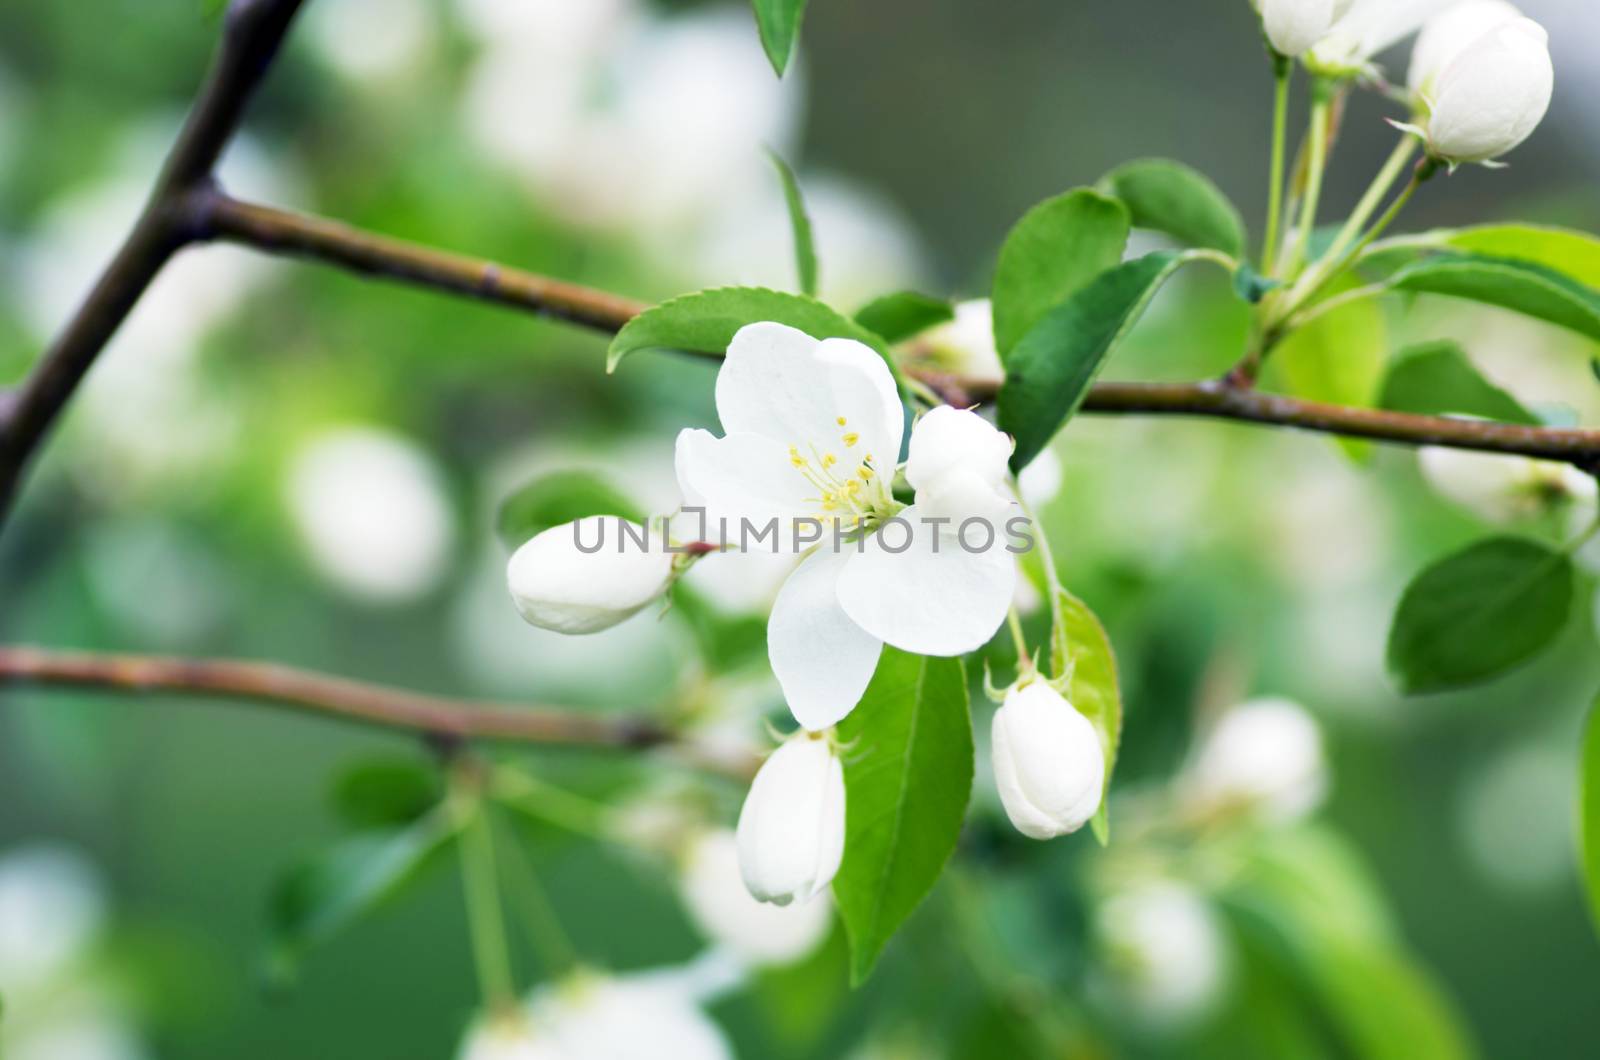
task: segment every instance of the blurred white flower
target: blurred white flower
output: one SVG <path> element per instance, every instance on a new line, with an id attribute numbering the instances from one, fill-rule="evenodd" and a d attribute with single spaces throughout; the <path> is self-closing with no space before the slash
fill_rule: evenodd
<path id="1" fill-rule="evenodd" d="M 1328 785 L 1321 732 L 1312 716 L 1300 705 L 1285 699 L 1267 698 L 1247 702 L 1226 712 L 1206 735 L 1178 785 L 1195 810 L 1243 808 L 1269 821 L 1282 824 L 1310 813 L 1323 801 Z"/>
<path id="2" fill-rule="evenodd" d="M 60 1020 L 29 1031 L 8 1044 L 3 1054 L 8 1060 L 142 1060 L 148 1055 L 135 1031 L 113 1014 L 92 1010 L 71 1013 Z"/>
<path id="3" fill-rule="evenodd" d="M 678 889 L 686 909 L 707 940 L 728 950 L 737 958 L 753 966 L 793 963 L 814 951 L 827 935 L 832 922 L 832 904 L 825 893 L 816 900 L 781 907 L 754 899 L 746 889 L 741 878 L 738 843 L 733 830 L 720 829 L 701 832 L 691 840 L 683 859 Z"/>
<path id="4" fill-rule="evenodd" d="M 768 614 L 781 588 L 796 566 L 795 556 L 757 548 L 748 552 L 730 551 L 707 557 L 690 568 L 682 580 L 687 587 L 703 595 L 716 607 L 731 614 Z"/>
<path id="5" fill-rule="evenodd" d="M 355 80 L 388 80 L 409 72 L 422 60 L 438 34 L 432 5 L 425 0 L 320 0 L 305 13 L 303 32 L 326 62 L 341 73 Z M 582 8 L 587 4 L 567 5 Z"/>
<path id="6" fill-rule="evenodd" d="M 341 427 L 326 431 L 300 446 L 289 466 L 284 485 L 287 508 L 311 561 L 329 581 L 356 597 L 385 602 L 411 600 L 429 591 L 447 570 L 454 542 L 454 519 L 439 468 L 420 447 L 395 433 L 368 427 Z"/>
<path id="7" fill-rule="evenodd" d="M 688 985 L 667 974 L 657 972 L 616 977 L 582 974 L 567 981 L 538 989 L 530 998 L 528 1010 L 535 1040 L 549 1053 L 513 1054 L 516 1060 L 531 1056 L 547 1060 L 638 1060 L 642 1057 L 669 1057 L 673 1060 L 732 1060 L 732 1051 L 722 1031 L 699 1007 Z"/>
<path id="8" fill-rule="evenodd" d="M 9 993 L 57 977 L 84 952 L 100 930 L 106 914 L 98 874 L 82 855 L 70 848 L 56 844 L 40 843 L 10 850 L 0 858 L 0 990 Z"/>
<path id="9" fill-rule="evenodd" d="M 592 516 L 542 531 L 515 551 L 507 566 L 507 583 L 521 617 L 534 626 L 571 635 L 592 634 L 613 627 L 662 597 L 670 585 L 675 559 L 659 528 L 644 526 L 611 516 Z"/>
<path id="10" fill-rule="evenodd" d="M 122 625 L 129 636 L 174 649 L 190 646 L 214 628 L 229 611 L 232 574 L 206 541 L 158 515 L 105 519 L 90 529 L 84 541 L 82 554 L 89 585 L 103 612 Z"/>
<path id="11" fill-rule="evenodd" d="M 1430 19 L 1419 35 L 1413 50 L 1407 85 L 1416 98 L 1431 97 L 1440 76 L 1453 61 L 1487 32 L 1521 16 L 1521 11 L 1505 0 L 1466 0 Z"/>
<path id="12" fill-rule="evenodd" d="M 457 1060 L 566 1060 L 566 1055 L 548 1035 L 539 1033 L 526 1012 L 520 1010 L 500 1015 L 485 1015 L 470 1027 L 457 1053 Z"/>
<path id="13" fill-rule="evenodd" d="M 581 4 L 567 0 L 457 0 L 456 7 L 464 26 L 481 43 L 487 46 L 503 45 L 523 49 L 526 59 L 542 61 L 551 58 L 595 55 L 627 28 L 643 7 L 639 0 L 585 0 Z"/>
<path id="14" fill-rule="evenodd" d="M 1064 470 L 1060 457 L 1053 448 L 1046 448 L 1018 475 L 1018 485 L 1020 492 L 1031 508 L 1036 510 L 1049 503 L 1060 493 L 1064 480 Z"/>
<path id="15" fill-rule="evenodd" d="M 749 893 L 759 901 L 785 906 L 797 900 L 805 905 L 828 888 L 841 862 L 845 827 L 845 794 L 842 765 L 830 738 L 801 731 L 778 748 L 760 767 L 741 810 L 736 833 L 741 874 Z"/>
<path id="16" fill-rule="evenodd" d="M 1306 58 L 1307 65 L 1318 70 L 1341 74 L 1364 72 L 1372 58 L 1416 32 L 1430 18 L 1454 5 L 1460 0 L 1354 0 L 1348 11 L 1310 51 Z"/>
<path id="17" fill-rule="evenodd" d="M 1276 51 L 1290 57 L 1298 57 L 1326 36 L 1334 26 L 1350 9 L 1353 0 L 1258 0 L 1266 35 Z"/>
<path id="18" fill-rule="evenodd" d="M 1534 517 L 1560 504 L 1570 505 L 1570 522 L 1575 528 L 1587 525 L 1596 508 L 1596 480 L 1568 464 L 1536 460 L 1522 456 L 1484 453 L 1438 447 L 1425 447 L 1418 452 L 1419 469 L 1430 486 L 1444 497 L 1491 523 L 1504 524 Z"/>
<path id="19" fill-rule="evenodd" d="M 1573 871 L 1573 760 L 1571 748 L 1559 743 L 1530 743 L 1515 747 L 1486 764 L 1469 771 L 1458 804 L 1458 833 L 1478 872 L 1491 883 L 1509 893 L 1534 897 L 1567 885 Z"/>
<path id="20" fill-rule="evenodd" d="M 1203 1015 L 1215 1005 L 1227 983 L 1229 964 L 1227 942 L 1205 897 L 1180 883 L 1146 883 L 1112 896 L 1099 907 L 1095 919 L 1096 934 L 1107 956 L 1117 996 L 1130 1004 L 1145 1019 L 1164 1025 L 1183 1025 Z"/>
<path id="21" fill-rule="evenodd" d="M 995 345 L 991 299 L 984 298 L 960 302 L 955 305 L 953 319 L 930 329 L 915 338 L 916 353 L 927 357 L 938 370 L 966 379 L 999 384 L 1004 378 L 1004 370 Z"/>
<path id="22" fill-rule="evenodd" d="M 1102 744 L 1091 722 L 1050 685 L 1038 679 L 1022 687 L 1012 687 L 992 719 L 991 755 L 996 784 L 1005 809 L 1013 825 L 1027 837 L 1043 840 L 1078 831 L 1095 815 L 1102 801 L 1106 764 Z"/>
<path id="23" fill-rule="evenodd" d="M 1547 30 L 1531 19 L 1519 18 L 1494 27 L 1462 51 L 1439 73 L 1428 102 L 1431 109 L 1425 124 L 1429 153 L 1452 163 L 1492 162 L 1523 143 L 1544 119 L 1553 97 L 1554 77 Z"/>

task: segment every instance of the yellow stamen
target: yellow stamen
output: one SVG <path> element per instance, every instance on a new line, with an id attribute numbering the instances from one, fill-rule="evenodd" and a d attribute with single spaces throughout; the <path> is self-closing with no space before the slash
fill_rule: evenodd
<path id="1" fill-rule="evenodd" d="M 855 432 L 848 432 L 843 437 L 843 441 L 847 447 L 854 447 L 859 441 L 859 434 Z"/>

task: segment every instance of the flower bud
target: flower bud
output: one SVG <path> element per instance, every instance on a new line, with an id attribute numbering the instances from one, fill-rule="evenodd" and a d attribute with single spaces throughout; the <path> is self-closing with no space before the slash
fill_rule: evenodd
<path id="1" fill-rule="evenodd" d="M 832 920 L 831 904 L 825 899 L 782 907 L 756 901 L 742 884 L 738 841 L 731 830 L 720 829 L 703 832 L 691 840 L 684 856 L 679 892 L 689 914 L 704 936 L 750 966 L 791 964 L 813 951 L 826 935 Z"/>
<path id="2" fill-rule="evenodd" d="M 1560 503 L 1572 504 L 1577 522 L 1595 509 L 1596 480 L 1568 464 L 1535 460 L 1524 456 L 1481 453 L 1441 447 L 1424 447 L 1418 453 L 1419 467 L 1425 479 L 1438 493 L 1490 523 L 1504 524 L 1536 516 Z"/>
<path id="3" fill-rule="evenodd" d="M 1543 119 L 1551 103 L 1554 77 L 1546 30 L 1531 19 L 1517 18 L 1491 29 L 1458 54 L 1437 77 L 1426 131 L 1431 155 L 1454 164 L 1492 161 L 1523 143 Z"/>
<path id="4" fill-rule="evenodd" d="M 545 530 L 519 548 L 509 562 L 507 574 L 509 590 L 522 617 L 535 626 L 567 634 L 591 634 L 617 625 L 662 595 L 671 583 L 674 556 L 656 535 L 648 535 L 647 529 L 615 517 L 593 516 Z"/>
<path id="5" fill-rule="evenodd" d="M 1521 11 L 1505 0 L 1470 0 L 1452 7 L 1431 19 L 1424 25 L 1413 50 L 1407 84 L 1414 95 L 1420 98 L 1432 96 L 1439 78 L 1452 62 L 1488 32 L 1506 23 L 1521 18 Z"/>
<path id="6" fill-rule="evenodd" d="M 520 1011 L 513 1011 L 506 1014 L 481 1018 L 468 1032 L 457 1053 L 457 1060 L 560 1060 L 565 1054 L 561 1051 L 558 1043 L 536 1033 L 525 1013 Z"/>
<path id="7" fill-rule="evenodd" d="M 992 302 L 988 299 L 976 299 L 955 304 L 953 319 L 928 330 L 916 342 L 938 369 L 968 380 L 1001 383 L 1005 374 L 996 347 L 993 329 Z"/>
<path id="8" fill-rule="evenodd" d="M 1246 807 L 1273 821 L 1288 821 L 1309 813 L 1323 798 L 1327 785 L 1321 733 L 1312 717 L 1300 705 L 1284 699 L 1262 699 L 1242 704 L 1225 714 L 1203 742 L 1187 777 L 1188 795 L 1203 806 Z"/>
<path id="9" fill-rule="evenodd" d="M 1274 49 L 1285 56 L 1298 57 L 1324 38 L 1350 9 L 1353 0 L 1260 0 L 1259 6 L 1266 34 Z"/>
<path id="10" fill-rule="evenodd" d="M 1229 957 L 1226 938 L 1204 896 L 1183 884 L 1161 881 L 1138 883 L 1113 895 L 1099 908 L 1095 921 L 1096 935 L 1108 958 L 1106 964 L 1115 972 L 1117 993 L 1128 1001 L 1142 1020 L 1166 1026 L 1182 1026 L 1208 1013 L 1218 1001 L 1229 974 Z"/>
<path id="11" fill-rule="evenodd" d="M 1014 826 L 1026 836 L 1042 840 L 1077 831 L 1092 818 L 1100 806 L 1105 779 L 1105 753 L 1093 724 L 1048 683 L 1037 681 L 1011 689 L 992 720 L 992 764 L 1001 800 Z"/>
<path id="12" fill-rule="evenodd" d="M 842 766 L 827 736 L 801 732 L 777 749 L 758 771 L 741 811 L 736 832 L 740 870 L 749 893 L 759 901 L 784 906 L 797 899 L 804 903 L 827 888 L 842 860 L 845 825 L 845 793 Z"/>

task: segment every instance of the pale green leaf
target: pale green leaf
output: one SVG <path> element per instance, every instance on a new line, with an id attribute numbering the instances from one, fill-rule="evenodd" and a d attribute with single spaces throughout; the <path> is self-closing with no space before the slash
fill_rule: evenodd
<path id="1" fill-rule="evenodd" d="M 775 152 L 769 151 L 768 155 L 779 175 L 791 224 L 799 287 L 802 294 L 815 298 L 818 288 L 818 261 L 815 248 L 812 226 L 795 173 L 785 160 Z"/>
<path id="2" fill-rule="evenodd" d="M 1122 201 L 1128 207 L 1133 227 L 1163 232 L 1187 246 L 1214 249 L 1235 257 L 1243 255 L 1246 239 L 1245 225 L 1237 209 L 1208 177 L 1181 163 L 1163 159 L 1148 159 L 1127 163 L 1104 176 L 1099 187 Z"/>
<path id="3" fill-rule="evenodd" d="M 1269 354 L 1263 384 L 1300 398 L 1352 407 L 1371 407 L 1375 402 L 1384 372 L 1390 342 L 1382 309 L 1370 300 L 1357 300 L 1322 315 L 1292 333 Z M 1361 458 L 1370 452 L 1370 442 L 1339 438 L 1338 445 L 1354 458 Z"/>
<path id="4" fill-rule="evenodd" d="M 948 300 L 938 299 L 912 291 L 901 291 L 879 297 L 860 309 L 854 318 L 857 323 L 891 343 L 899 343 L 933 327 L 954 319 L 954 309 Z"/>
<path id="5" fill-rule="evenodd" d="M 1547 267 L 1516 260 L 1461 254 L 1442 254 L 1426 258 L 1402 269 L 1389 280 L 1394 289 L 1455 297 L 1504 308 L 1578 332 L 1600 341 L 1600 292 Z"/>
<path id="6" fill-rule="evenodd" d="M 858 984 L 867 978 L 887 942 L 930 891 L 956 846 L 972 784 L 974 751 L 964 672 L 960 659 L 914 656 L 886 647 L 874 676 L 860 703 L 838 728 L 846 747 L 846 845 L 842 864 L 834 883 L 834 894 L 851 940 L 851 979 Z"/>
<path id="7" fill-rule="evenodd" d="M 1064 589 L 1057 587 L 1061 623 L 1052 631 L 1052 669 L 1057 676 L 1071 666 L 1072 674 L 1068 695 L 1069 702 L 1093 724 L 1100 741 L 1106 764 L 1104 794 L 1109 793 L 1121 736 L 1123 708 L 1113 647 L 1101 623 L 1087 605 Z M 1108 806 L 1103 796 L 1099 810 L 1091 823 L 1097 837 L 1104 844 L 1109 838 Z"/>
<path id="8" fill-rule="evenodd" d="M 1456 250 L 1489 257 L 1514 260 L 1541 266 L 1562 274 L 1587 287 L 1600 289 L 1600 239 L 1587 233 L 1562 228 L 1524 224 L 1507 224 L 1466 228 L 1449 233 L 1443 242 Z"/>
<path id="9" fill-rule="evenodd" d="M 1056 196 L 1032 208 L 1011 230 L 1000 252 L 993 287 L 993 310 L 996 347 L 1003 360 L 1051 309 L 1121 261 L 1130 228 L 1129 210 L 1119 201 L 1086 188 Z"/>
<path id="10" fill-rule="evenodd" d="M 1455 342 L 1441 341 L 1413 348 L 1398 355 L 1385 380 L 1380 405 L 1385 409 L 1427 415 L 1463 415 L 1536 426 L 1541 421 L 1511 395 L 1482 376 Z"/>

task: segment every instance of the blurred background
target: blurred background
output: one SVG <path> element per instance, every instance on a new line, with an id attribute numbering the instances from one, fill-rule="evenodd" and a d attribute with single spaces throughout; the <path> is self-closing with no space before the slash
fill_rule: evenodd
<path id="1" fill-rule="evenodd" d="M 1564 642 L 1534 664 L 1475 692 L 1402 701 L 1383 676 L 1387 619 L 1407 579 L 1427 561 L 1522 513 L 1466 509 L 1425 486 L 1413 453 L 1345 450 L 1325 439 L 1215 424 L 1081 418 L 1063 436 L 1036 492 L 1069 585 L 1104 617 L 1119 652 L 1128 712 L 1112 815 L 1125 835 L 1103 853 L 1086 835 L 1038 846 L 1010 834 L 981 770 L 963 853 L 866 988 L 847 990 L 840 930 L 825 919 L 784 955 L 748 962 L 704 1003 L 739 1057 L 1452 1055 L 1396 1050 L 1400 1024 L 1424 1007 L 1482 1056 L 1593 1056 L 1600 959 L 1579 886 L 1572 847 L 1577 735 L 1599 679 L 1590 586 Z M 793 287 L 788 218 L 763 145 L 796 163 L 818 233 L 823 297 L 846 311 L 900 287 L 979 296 L 1005 230 L 1031 204 L 1142 155 L 1178 157 L 1214 177 L 1260 231 L 1271 82 L 1247 2 L 814 0 L 796 68 L 774 80 L 745 5 L 634 0 L 311 0 L 222 171 L 233 192 L 651 300 L 722 283 Z M 142 302 L 73 402 L 0 543 L 0 635 L 6 643 L 268 658 L 426 690 L 609 710 L 688 712 L 707 738 L 757 748 L 780 707 L 758 646 L 708 654 L 689 615 L 647 613 L 604 635 L 564 642 L 521 624 L 505 592 L 494 505 L 540 469 L 595 468 L 655 512 L 672 507 L 671 441 L 679 427 L 713 422 L 708 366 L 647 356 L 606 378 L 602 337 L 459 301 L 213 246 L 184 252 Z M 7 689 L 0 700 L 0 1055 L 21 1060 L 162 1057 L 451 1056 L 478 1005 L 455 872 L 444 868 L 309 956 L 293 985 L 263 975 L 267 904 L 282 873 L 343 831 L 327 792 L 353 763 L 425 755 L 401 739 L 231 705 Z M 16 381 L 76 304 L 136 213 L 208 58 L 218 28 L 199 0 L 5 0 L 0 23 L 0 385 Z M 534 775 L 611 806 L 598 829 L 507 820 L 584 963 L 619 973 L 686 965 L 719 933 L 695 908 L 687 848 L 657 838 L 733 821 L 739 790 L 642 763 L 556 754 L 507 756 Z M 1600 23 L 1589 0 L 1524 0 L 1551 31 L 1559 87 L 1550 119 L 1503 173 L 1472 169 L 1430 185 L 1402 221 L 1409 229 L 1508 218 L 1600 226 Z M 1446 336 L 1523 401 L 1597 422 L 1591 343 L 1520 318 L 1424 299 L 1375 319 L 1391 349 Z M 1218 374 L 1240 351 L 1246 317 L 1221 280 L 1203 276 L 1168 290 L 1108 372 L 1123 379 Z M 1301 756 L 1269 812 L 1241 814 L 1207 777 L 1260 748 L 1227 736 L 1230 707 L 1267 695 L 1300 703 L 1261 715 Z M 1384 103 L 1355 97 L 1330 177 L 1329 217 L 1351 206 L 1393 144 Z M 782 567 L 704 563 L 692 576 L 733 644 L 774 593 Z M 529 985 L 562 963 L 517 935 L 514 958 Z M 1559 538 L 1563 518 L 1538 512 L 1514 529 Z M 671 828 L 636 821 L 640 804 L 673 809 Z"/>

